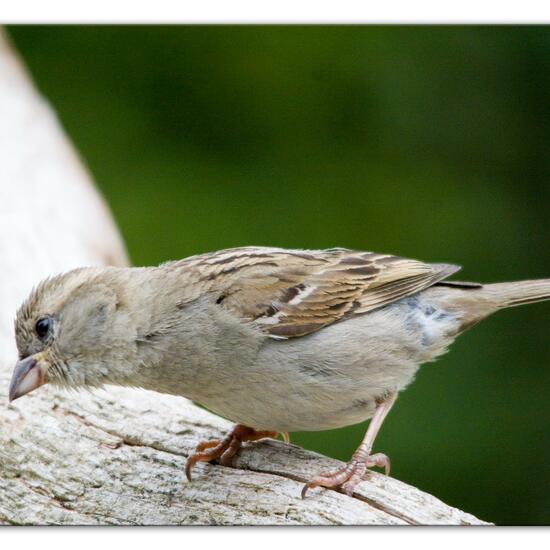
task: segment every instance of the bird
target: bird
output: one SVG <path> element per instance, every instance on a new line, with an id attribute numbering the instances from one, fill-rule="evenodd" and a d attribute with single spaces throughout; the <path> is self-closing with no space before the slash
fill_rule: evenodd
<path id="1" fill-rule="evenodd" d="M 230 465 L 243 443 L 292 432 L 330 430 L 370 420 L 365 436 L 350 460 L 341 467 L 315 476 L 304 485 L 301 495 L 316 487 L 339 490 L 351 495 L 370 467 L 381 467 L 389 476 L 390 460 L 386 454 L 373 452 L 374 441 L 398 394 L 412 382 L 419 366 L 441 356 L 457 336 L 499 309 L 550 299 L 550 279 L 486 284 L 448 280 L 461 267 L 445 263 L 429 263 L 393 255 L 338 248 L 320 250 L 300 250 L 251 246 L 206 253 L 152 267 L 83 267 L 50 277 L 34 288 L 16 313 L 15 336 L 19 356 L 8 391 L 10 402 L 47 383 L 66 388 L 99 388 L 106 384 L 140 388 L 185 397 L 236 423 L 225 438 L 201 442 L 187 460 L 184 471 L 190 482 L 193 465 L 203 461 Z"/>

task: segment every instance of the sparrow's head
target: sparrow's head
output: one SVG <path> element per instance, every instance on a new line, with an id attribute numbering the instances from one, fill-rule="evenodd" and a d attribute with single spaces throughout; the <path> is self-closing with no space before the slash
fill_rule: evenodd
<path id="1" fill-rule="evenodd" d="M 126 356 L 120 345 L 129 324 L 125 313 L 115 290 L 116 268 L 81 268 L 43 281 L 33 291 L 17 312 L 15 323 L 15 336 L 20 359 L 15 368 L 10 386 L 9 397 L 11 401 L 47 383 L 68 387 L 92 386 L 97 387 L 108 382 L 116 382 L 116 366 Z"/>

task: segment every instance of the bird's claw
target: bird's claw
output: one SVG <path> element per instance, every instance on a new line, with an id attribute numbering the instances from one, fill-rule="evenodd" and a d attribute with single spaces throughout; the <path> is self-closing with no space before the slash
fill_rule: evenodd
<path id="1" fill-rule="evenodd" d="M 352 496 L 355 488 L 362 479 L 368 467 L 380 467 L 385 469 L 385 474 L 389 476 L 391 463 L 387 455 L 380 453 L 376 453 L 365 458 L 352 458 L 352 460 L 343 466 L 335 470 L 329 472 L 325 472 L 315 477 L 304 485 L 301 492 L 302 499 L 305 498 L 307 491 L 312 488 L 318 487 L 333 488 L 342 488 L 348 496 Z"/>
<path id="2" fill-rule="evenodd" d="M 233 458 L 240 448 L 243 442 L 250 441 L 254 441 L 265 438 L 273 438 L 277 436 L 277 432 L 267 431 L 258 431 L 238 424 L 226 437 L 220 440 L 216 439 L 199 443 L 194 452 L 188 459 L 185 466 L 185 474 L 188 480 L 191 481 L 191 470 L 196 463 L 201 461 L 208 462 L 214 461 L 219 459 L 220 464 L 231 467 Z"/>

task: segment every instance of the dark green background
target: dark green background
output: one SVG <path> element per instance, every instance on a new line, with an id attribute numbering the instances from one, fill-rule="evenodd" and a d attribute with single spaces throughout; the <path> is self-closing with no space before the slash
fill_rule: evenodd
<path id="1" fill-rule="evenodd" d="M 447 261 L 463 265 L 462 279 L 493 281 L 550 276 L 549 236 L 550 166 L 550 32 L 541 27 L 10 27 L 10 32 L 44 95 L 50 100 L 110 204 L 135 264 L 153 264 L 209 250 L 245 245 L 320 248 L 338 246 L 394 253 L 430 261 Z M 550 304 L 539 304 L 500 313 L 460 338 L 446 357 L 421 369 L 416 381 L 399 399 L 374 447 L 392 456 L 393 475 L 483 519 L 500 523 L 550 523 Z M 331 432 L 292 435 L 295 442 L 345 460 L 361 440 L 364 425 Z"/>

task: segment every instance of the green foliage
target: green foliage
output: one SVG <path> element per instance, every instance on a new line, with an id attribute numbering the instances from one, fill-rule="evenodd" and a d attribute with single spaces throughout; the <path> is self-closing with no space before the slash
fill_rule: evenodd
<path id="1" fill-rule="evenodd" d="M 550 170 L 550 35 L 547 27 L 198 27 L 10 27 L 10 32 L 40 88 L 55 108 L 110 204 L 136 265 L 153 264 L 209 250 L 250 244 L 308 248 L 342 246 L 463 264 L 462 279 L 493 281 L 550 276 L 549 238 Z M 441 361 L 422 368 L 416 381 L 398 400 L 375 447 L 393 457 L 394 475 L 486 520 L 502 523 L 550 523 L 550 405 L 549 304 L 541 304 L 500 313 L 461 338 Z M 361 440 L 364 426 L 353 426 L 339 431 L 292 435 L 295 442 L 345 460 Z"/>

